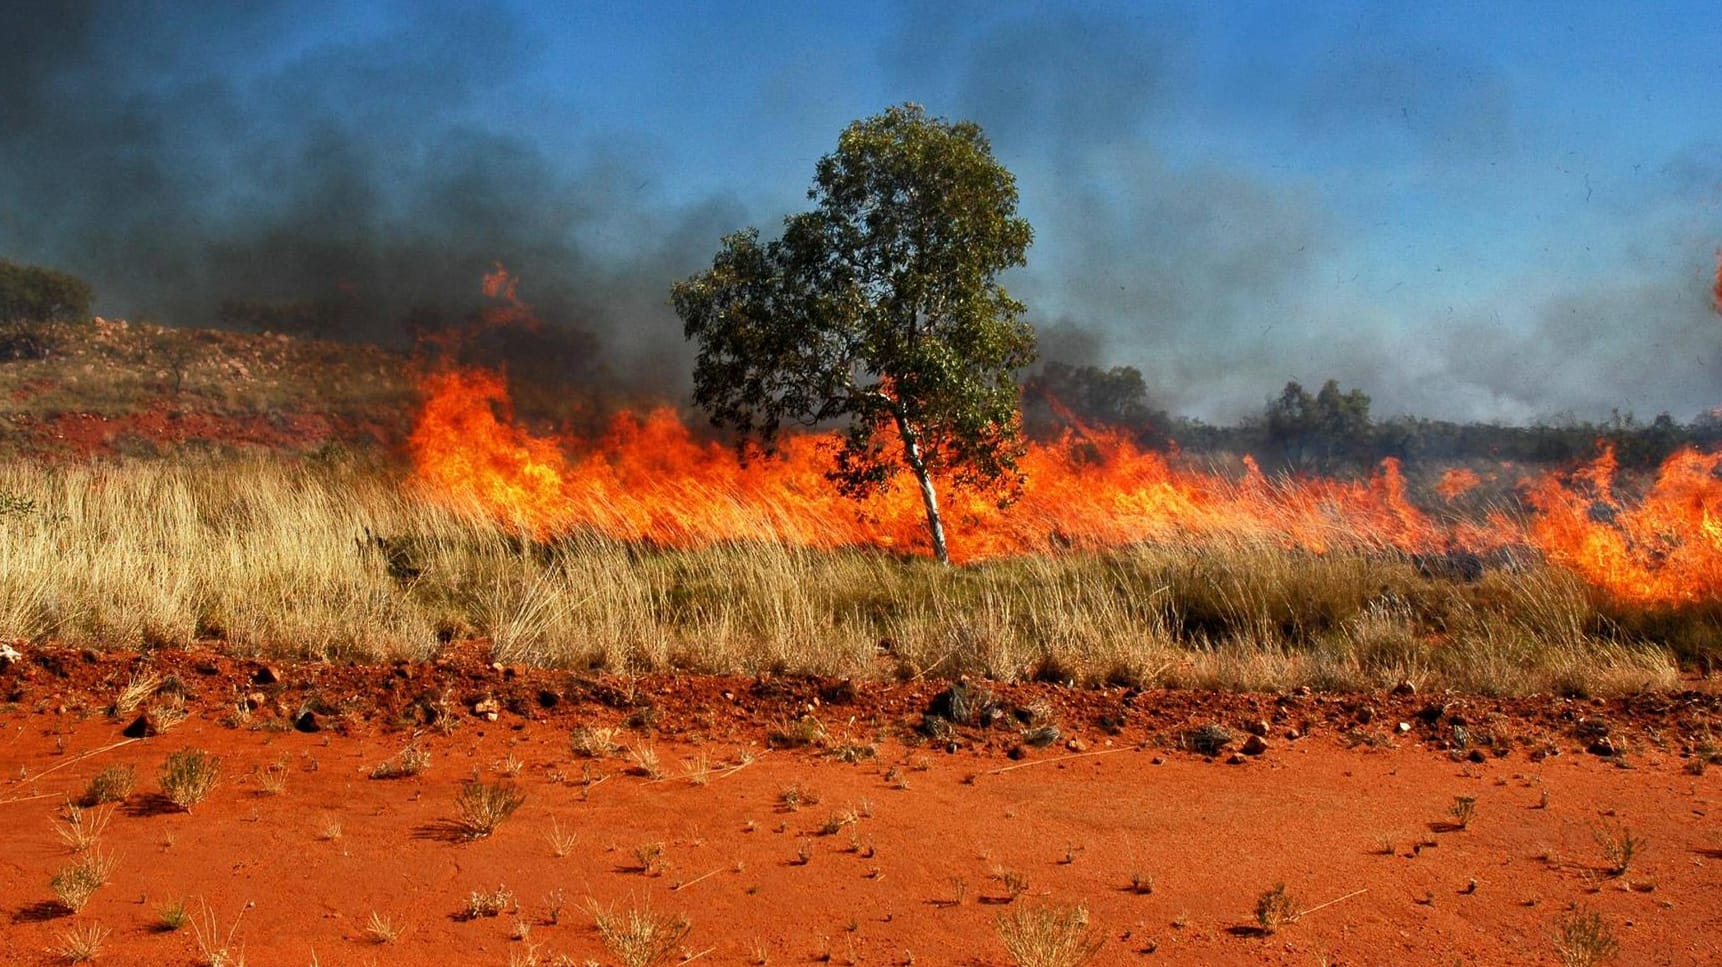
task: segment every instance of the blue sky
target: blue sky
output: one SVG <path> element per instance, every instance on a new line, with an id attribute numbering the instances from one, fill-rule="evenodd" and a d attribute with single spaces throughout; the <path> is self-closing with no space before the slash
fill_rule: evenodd
<path id="1" fill-rule="evenodd" d="M 906 99 L 981 124 L 1018 181 L 1037 244 L 1007 284 L 1028 302 L 1052 357 L 1141 368 L 1161 403 L 1180 413 L 1225 421 L 1256 410 L 1284 381 L 1337 379 L 1373 394 L 1378 412 L 1512 421 L 1668 410 L 1684 420 L 1722 402 L 1722 323 L 1706 301 L 1722 228 L 1722 5 L 1711 3 L 1262 3 L 1207 4 L 273 4 L 209 13 L 198 4 L 97 4 L 32 20 L 22 65 L 0 70 L 21 108 L 0 116 L 0 255 L 67 265 L 93 278 L 108 310 L 196 323 L 219 298 L 252 293 L 284 298 L 329 283 L 330 264 L 354 265 L 372 291 L 420 300 L 491 253 L 522 268 L 525 292 L 596 335 L 606 378 L 677 394 L 687 353 L 664 297 L 669 281 L 703 267 L 721 233 L 752 223 L 768 231 L 803 202 L 814 164 L 847 122 Z"/>

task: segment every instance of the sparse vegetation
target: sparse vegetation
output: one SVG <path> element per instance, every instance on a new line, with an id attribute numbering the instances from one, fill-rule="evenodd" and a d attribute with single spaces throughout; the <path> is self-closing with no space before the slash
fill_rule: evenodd
<path id="1" fill-rule="evenodd" d="M 220 929 L 217 915 L 206 901 L 200 901 L 200 910 L 192 917 L 193 939 L 199 954 L 198 967 L 247 967 L 242 945 L 237 944 L 236 937 L 243 918 L 243 907 L 225 932 Z"/>
<path id="2" fill-rule="evenodd" d="M 82 910 L 98 889 L 107 883 L 115 865 L 114 859 L 97 849 L 92 849 L 57 871 L 50 880 L 50 887 L 59 902 L 68 910 L 74 913 Z"/>
<path id="3" fill-rule="evenodd" d="M 255 776 L 260 792 L 265 795 L 279 795 L 285 792 L 289 775 L 289 765 L 284 757 L 271 763 L 256 768 Z"/>
<path id="4" fill-rule="evenodd" d="M 81 964 L 95 961 L 101 952 L 106 940 L 112 931 L 100 924 L 91 923 L 73 926 L 62 933 L 59 953 L 69 964 Z"/>
<path id="5" fill-rule="evenodd" d="M 1104 938 L 1091 926 L 1087 910 L 1080 906 L 1066 908 L 1049 906 L 1020 909 L 999 917 L 995 922 L 998 937 L 1018 967 L 1077 967 L 1092 960 L 1104 944 Z"/>
<path id="6" fill-rule="evenodd" d="M 157 910 L 157 922 L 163 931 L 172 932 L 182 929 L 188 921 L 189 913 L 184 899 L 180 898 L 162 904 Z"/>
<path id="7" fill-rule="evenodd" d="M 1629 870 L 1633 860 L 1645 846 L 1644 840 L 1625 825 L 1616 821 L 1597 823 L 1592 829 L 1593 837 L 1601 850 L 1605 861 L 1604 871 L 1611 877 L 1623 877 Z"/>
<path id="8" fill-rule="evenodd" d="M 373 767 L 369 774 L 372 779 L 392 779 L 417 776 L 424 772 L 430 765 L 431 755 L 430 751 L 414 742 L 409 744 L 393 757 Z"/>
<path id="9" fill-rule="evenodd" d="M 401 928 L 389 917 L 373 910 L 365 926 L 365 933 L 370 939 L 379 944 L 391 944 L 398 940 L 402 932 Z"/>
<path id="10" fill-rule="evenodd" d="M 516 905 L 515 894 L 503 885 L 499 885 L 494 891 L 475 890 L 470 893 L 462 915 L 463 919 L 494 918 Z"/>
<path id="11" fill-rule="evenodd" d="M 1597 911 L 1575 910 L 1557 920 L 1554 945 L 1563 967 L 1597 967 L 1613 958 L 1620 948 L 1613 931 Z"/>
<path id="12" fill-rule="evenodd" d="M 1472 796 L 1456 796 L 1452 804 L 1449 808 L 1449 814 L 1455 827 L 1462 829 L 1467 829 L 1475 813 L 1476 797 Z"/>
<path id="13" fill-rule="evenodd" d="M 220 759 L 203 750 L 187 748 L 170 753 L 158 773 L 158 780 L 163 794 L 174 804 L 187 811 L 205 799 L 219 781 L 221 764 Z"/>
<path id="14" fill-rule="evenodd" d="M 559 821 L 553 818 L 551 830 L 546 834 L 546 838 L 551 848 L 552 854 L 558 858 L 564 858 L 571 854 L 577 841 L 577 835 L 572 832 L 566 832 L 560 829 Z"/>
<path id="15" fill-rule="evenodd" d="M 122 803 L 129 797 L 135 788 L 136 776 L 135 768 L 130 765 L 117 765 L 104 768 L 90 779 L 80 803 L 87 807 L 113 803 Z"/>
<path id="16" fill-rule="evenodd" d="M 1255 910 L 1255 918 L 1258 925 L 1263 932 L 1271 934 L 1283 926 L 1295 922 L 1301 914 L 1297 900 L 1289 894 L 1284 883 L 1276 883 L 1271 889 L 1261 894 L 1258 898 Z"/>
<path id="17" fill-rule="evenodd" d="M 525 794 L 510 783 L 489 783 L 474 780 L 464 783 L 456 801 L 456 828 L 465 839 L 477 839 L 489 836 L 525 802 Z"/>
<path id="18" fill-rule="evenodd" d="M 681 915 L 655 912 L 647 905 L 632 907 L 621 913 L 590 900 L 589 907 L 602 942 L 624 967 L 652 967 L 668 962 L 691 929 L 689 921 Z"/>
<path id="19" fill-rule="evenodd" d="M 85 852 L 98 844 L 112 816 L 112 808 L 86 807 L 67 802 L 63 808 L 63 817 L 55 821 L 55 831 L 68 848 L 74 852 Z"/>

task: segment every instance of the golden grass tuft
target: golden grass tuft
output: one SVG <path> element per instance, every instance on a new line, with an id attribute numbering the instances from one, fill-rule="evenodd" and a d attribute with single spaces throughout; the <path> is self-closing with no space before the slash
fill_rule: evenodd
<path id="1" fill-rule="evenodd" d="M 1000 941 L 1018 967 L 1077 967 L 1092 960 L 1104 944 L 1104 938 L 1090 925 L 1088 911 L 1083 906 L 1067 907 L 1048 906 L 1018 909 L 997 918 L 995 928 Z"/>
<path id="2" fill-rule="evenodd" d="M 670 960 L 691 929 L 689 921 L 681 915 L 653 911 L 649 906 L 632 907 L 621 913 L 590 900 L 589 908 L 602 942 L 624 967 L 654 967 Z"/>
<path id="3" fill-rule="evenodd" d="M 189 812 L 192 807 L 204 800 L 220 781 L 221 760 L 204 750 L 185 748 L 171 753 L 160 768 L 158 778 L 163 795 L 180 808 Z"/>
<path id="4" fill-rule="evenodd" d="M 50 888 L 60 903 L 68 910 L 75 913 L 83 909 L 99 888 L 106 884 L 115 866 L 115 860 L 98 849 L 92 849 L 57 871 L 50 880 Z"/>
<path id="5" fill-rule="evenodd" d="M 524 803 L 526 795 L 512 784 L 503 782 L 489 783 L 474 780 L 464 783 L 456 801 L 456 828 L 462 837 L 470 840 L 488 837 Z"/>

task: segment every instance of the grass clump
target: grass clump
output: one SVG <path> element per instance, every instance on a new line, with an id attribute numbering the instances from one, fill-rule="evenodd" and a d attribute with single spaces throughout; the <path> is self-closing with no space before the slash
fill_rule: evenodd
<path id="1" fill-rule="evenodd" d="M 654 912 L 649 906 L 633 907 L 620 914 L 612 908 L 602 907 L 592 900 L 590 909 L 602 942 L 624 967 L 654 967 L 669 960 L 692 928 L 689 922 L 683 915 Z"/>
<path id="2" fill-rule="evenodd" d="M 189 912 L 184 899 L 180 898 L 163 904 L 157 911 L 157 923 L 160 929 L 165 932 L 174 932 L 183 928 L 189 921 Z"/>
<path id="3" fill-rule="evenodd" d="M 124 802 L 131 795 L 135 787 L 136 777 L 135 767 L 128 765 L 115 765 L 103 769 L 91 778 L 80 801 L 85 807 Z"/>
<path id="4" fill-rule="evenodd" d="M 1555 948 L 1563 967 L 1597 967 L 1615 956 L 1619 949 L 1619 944 L 1612 930 L 1598 913 L 1591 911 L 1575 910 L 1556 921 Z"/>
<path id="5" fill-rule="evenodd" d="M 1456 796 L 1453 803 L 1449 809 L 1449 814 L 1455 827 L 1459 829 L 1467 829 L 1474 815 L 1477 799 L 1473 796 Z"/>
<path id="6" fill-rule="evenodd" d="M 116 861 L 99 850 L 92 850 L 57 871 L 50 880 L 50 888 L 62 906 L 74 913 L 81 911 L 99 888 L 106 884 L 111 874 Z"/>
<path id="7" fill-rule="evenodd" d="M 398 940 L 403 930 L 388 917 L 378 912 L 373 910 L 365 926 L 365 932 L 368 937 L 378 944 L 391 944 Z"/>
<path id="8" fill-rule="evenodd" d="M 489 783 L 474 780 L 464 783 L 456 801 L 456 826 L 462 837 L 471 840 L 488 837 L 524 803 L 526 796 L 511 783 Z"/>
<path id="9" fill-rule="evenodd" d="M 1298 902 L 1287 890 L 1286 886 L 1282 881 L 1263 893 L 1258 898 L 1255 910 L 1255 918 L 1258 925 L 1264 933 L 1271 934 L 1275 932 L 1282 926 L 1296 921 L 1300 915 Z"/>
<path id="10" fill-rule="evenodd" d="M 385 780 L 418 776 L 428 769 L 431 759 L 430 751 L 414 743 L 410 743 L 398 753 L 374 767 L 369 774 L 372 779 Z"/>
<path id="11" fill-rule="evenodd" d="M 494 891 L 477 890 L 471 891 L 461 915 L 462 919 L 468 920 L 497 917 L 516 904 L 515 895 L 503 885 L 499 885 Z"/>
<path id="12" fill-rule="evenodd" d="M 1644 840 L 1623 824 L 1616 822 L 1597 824 L 1592 830 L 1593 837 L 1600 848 L 1604 857 L 1606 873 L 1612 877 L 1621 877 L 1627 873 L 1635 856 L 1641 852 L 1646 844 Z"/>
<path id="13" fill-rule="evenodd" d="M 189 812 L 193 806 L 203 801 L 219 782 L 222 760 L 203 750 L 187 748 L 172 752 L 164 762 L 158 774 L 158 779 L 163 795 L 180 808 Z"/>
<path id="14" fill-rule="evenodd" d="M 100 809 L 93 807 L 83 807 L 69 802 L 64 805 L 64 817 L 55 821 L 55 831 L 67 848 L 76 853 L 84 852 L 99 844 L 100 839 L 112 817 L 112 809 Z"/>
<path id="15" fill-rule="evenodd" d="M 103 925 L 91 923 L 72 927 L 62 934 L 58 953 L 68 964 L 80 964 L 96 961 L 111 931 Z"/>
<path id="16" fill-rule="evenodd" d="M 1017 910 L 997 918 L 995 928 L 999 939 L 1018 967 L 1077 967 L 1090 961 L 1097 955 L 1105 940 L 1090 925 L 1087 910 L 1081 906 L 1069 907 L 1040 907 Z"/>

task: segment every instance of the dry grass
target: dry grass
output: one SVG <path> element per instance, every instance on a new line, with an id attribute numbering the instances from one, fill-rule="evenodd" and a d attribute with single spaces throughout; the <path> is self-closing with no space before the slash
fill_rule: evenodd
<path id="1" fill-rule="evenodd" d="M 80 801 L 81 805 L 88 807 L 112 803 L 123 803 L 135 789 L 136 771 L 132 765 L 117 765 L 105 768 L 91 778 Z"/>
<path id="2" fill-rule="evenodd" d="M 1018 967 L 1076 967 L 1093 960 L 1105 941 L 1091 925 L 1085 908 L 1078 906 L 1073 908 L 1041 907 L 1017 910 L 999 917 L 995 923 L 997 936 Z"/>
<path id="3" fill-rule="evenodd" d="M 653 967 L 671 959 L 692 927 L 681 914 L 657 913 L 648 906 L 633 907 L 620 914 L 591 900 L 589 907 L 602 942 L 624 967 Z"/>
<path id="4" fill-rule="evenodd" d="M 203 801 L 219 782 L 221 765 L 220 759 L 203 750 L 187 748 L 171 753 L 160 768 L 158 779 L 163 794 L 176 805 L 189 812 L 193 806 Z"/>
<path id="5" fill-rule="evenodd" d="M 75 913 L 83 909 L 98 889 L 105 885 L 112 873 L 115 863 L 114 859 L 94 848 L 57 871 L 50 880 L 50 888 L 60 903 L 67 909 Z"/>
<path id="6" fill-rule="evenodd" d="M 371 770 L 370 775 L 371 779 L 391 779 L 418 776 L 430 766 L 431 754 L 429 750 L 414 743 L 410 743 L 390 759 L 380 763 Z"/>
<path id="7" fill-rule="evenodd" d="M 193 940 L 198 952 L 198 967 L 246 967 L 246 961 L 242 945 L 237 943 L 236 938 L 243 916 L 243 909 L 224 933 L 220 928 L 217 915 L 207 902 L 203 901 L 197 914 L 192 917 Z"/>
<path id="8" fill-rule="evenodd" d="M 63 807 L 63 817 L 55 821 L 54 826 L 56 832 L 67 848 L 76 853 L 84 852 L 98 845 L 113 814 L 113 808 L 85 807 L 68 802 Z"/>
<path id="9" fill-rule="evenodd" d="M 61 942 L 58 952 L 67 963 L 74 964 L 89 963 L 97 959 L 111 931 L 103 925 L 91 923 L 74 926 L 65 931 L 61 936 Z"/>
<path id="10" fill-rule="evenodd" d="M 1605 872 L 1612 877 L 1623 877 L 1629 870 L 1633 860 L 1643 849 L 1646 844 L 1643 838 L 1634 833 L 1630 828 L 1618 822 L 1608 822 L 1595 825 L 1592 830 L 1593 837 L 1602 852 L 1605 863 Z"/>
<path id="11" fill-rule="evenodd" d="M 456 800 L 456 826 L 461 836 L 470 840 L 489 836 L 525 802 L 525 794 L 510 783 L 487 783 L 479 781 L 465 782 Z"/>
<path id="12" fill-rule="evenodd" d="M 1467 581 L 1421 574 L 1405 556 L 1386 550 L 1337 550 L 1321 556 L 1285 549 L 1263 535 L 1184 537 L 1104 552 L 1072 552 L 954 568 L 867 551 L 810 551 L 763 542 L 667 551 L 574 534 L 547 545 L 525 545 L 492 521 L 431 503 L 390 471 L 337 462 L 191 459 L 172 466 L 150 462 L 44 467 L 18 461 L 0 466 L 0 490 L 34 507 L 0 528 L 0 637 L 134 648 L 215 638 L 245 654 L 338 659 L 424 659 L 437 651 L 439 627 L 488 635 L 499 661 L 631 673 L 672 668 L 712 672 L 1033 678 L 1170 687 L 1376 689 L 1409 679 L 1422 687 L 1495 695 L 1552 692 L 1611 695 L 1678 684 L 1671 641 L 1690 654 L 1715 629 L 1714 615 L 1646 617 L 1603 602 L 1574 575 L 1525 559 Z M 573 742 L 580 754 L 611 754 L 615 738 L 595 729 Z M 147 700 L 149 672 L 121 691 L 127 702 Z M 367 530 L 390 536 L 386 551 L 360 540 Z M 891 641 L 891 663 L 876 662 L 881 640 Z"/>
<path id="13" fill-rule="evenodd" d="M 1611 959 L 1619 951 L 1619 944 L 1612 930 L 1597 912 L 1591 911 L 1575 910 L 1557 920 L 1555 946 L 1562 967 L 1597 967 Z"/>
<path id="14" fill-rule="evenodd" d="M 379 944 L 391 944 L 397 941 L 403 932 L 401 927 L 393 922 L 392 919 L 376 911 L 372 911 L 365 925 L 365 933 L 370 939 Z"/>
<path id="15" fill-rule="evenodd" d="M 1284 883 L 1277 883 L 1274 887 L 1259 896 L 1255 910 L 1255 918 L 1262 931 L 1269 934 L 1276 932 L 1280 927 L 1296 921 L 1301 916 L 1297 900 L 1289 894 Z"/>

